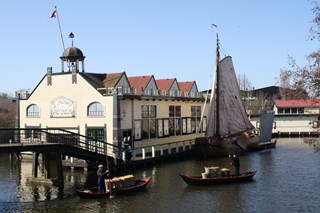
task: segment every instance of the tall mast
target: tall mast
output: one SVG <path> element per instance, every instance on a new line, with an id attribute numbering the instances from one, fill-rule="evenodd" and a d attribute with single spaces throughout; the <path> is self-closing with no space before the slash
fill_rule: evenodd
<path id="1" fill-rule="evenodd" d="M 219 64 L 220 58 L 219 45 L 218 30 L 216 34 L 217 39 L 216 44 L 216 79 L 214 91 L 215 97 L 214 95 L 215 107 L 215 111 L 214 109 L 215 117 L 215 135 L 216 137 L 220 137 L 221 136 L 219 132 L 220 132 L 220 115 L 219 111 L 220 105 L 219 103 L 220 99 L 219 100 L 220 93 L 220 89 L 219 82 L 220 78 L 219 73 Z"/>

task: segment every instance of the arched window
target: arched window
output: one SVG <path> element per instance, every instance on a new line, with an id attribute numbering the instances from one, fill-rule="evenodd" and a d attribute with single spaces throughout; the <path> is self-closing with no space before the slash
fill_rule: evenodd
<path id="1" fill-rule="evenodd" d="M 40 112 L 39 108 L 36 104 L 32 104 L 28 106 L 27 109 L 27 117 L 38 117 L 40 116 Z"/>
<path id="2" fill-rule="evenodd" d="M 90 104 L 87 109 L 87 116 L 102 116 L 104 115 L 104 111 L 103 106 L 101 103 L 97 102 L 94 102 Z"/>

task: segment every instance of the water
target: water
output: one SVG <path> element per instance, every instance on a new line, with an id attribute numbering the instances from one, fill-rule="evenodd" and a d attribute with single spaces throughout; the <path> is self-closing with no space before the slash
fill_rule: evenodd
<path id="1" fill-rule="evenodd" d="M 0 212 L 162 212 L 264 212 L 318 212 L 320 205 L 320 152 L 315 153 L 313 149 L 301 141 L 301 139 L 294 138 L 292 139 L 278 139 L 277 148 L 240 156 L 241 171 L 252 170 L 258 170 L 253 182 L 215 186 L 187 186 L 178 175 L 179 173 L 190 174 L 199 174 L 204 171 L 204 166 L 215 166 L 231 168 L 229 158 L 222 158 L 206 161 L 186 160 L 179 162 L 158 165 L 154 167 L 133 172 L 134 176 L 141 177 L 151 176 L 152 180 L 145 190 L 132 194 L 92 200 L 80 199 L 74 189 L 97 184 L 95 171 L 86 173 L 81 170 L 72 171 L 64 170 L 66 188 L 62 191 L 54 187 L 34 186 L 27 180 L 31 175 L 31 161 L 24 161 L 18 163 L 7 154 L 0 154 Z"/>

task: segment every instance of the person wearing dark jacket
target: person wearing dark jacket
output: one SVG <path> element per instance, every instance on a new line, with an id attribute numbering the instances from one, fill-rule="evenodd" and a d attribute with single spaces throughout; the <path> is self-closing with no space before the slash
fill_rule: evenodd
<path id="1" fill-rule="evenodd" d="M 97 172 L 98 180 L 98 191 L 99 193 L 103 193 L 107 191 L 106 190 L 105 179 L 107 175 L 109 172 L 110 171 L 105 171 L 103 167 L 103 165 L 99 165 L 98 168 Z"/>
<path id="2" fill-rule="evenodd" d="M 132 156 L 132 148 L 130 138 L 130 137 L 129 135 L 125 141 L 124 141 L 125 157 L 125 161 L 127 162 L 131 160 Z"/>
<path id="3" fill-rule="evenodd" d="M 235 155 L 229 155 L 229 156 L 232 160 L 231 166 L 232 164 L 235 168 L 235 175 L 238 176 L 240 175 L 240 162 L 238 156 L 234 154 Z"/>

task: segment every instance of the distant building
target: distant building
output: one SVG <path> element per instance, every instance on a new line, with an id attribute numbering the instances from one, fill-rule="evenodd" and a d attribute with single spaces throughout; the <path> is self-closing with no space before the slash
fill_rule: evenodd
<path id="1" fill-rule="evenodd" d="M 275 100 L 274 108 L 275 114 L 282 115 L 284 114 L 289 115 L 289 114 L 294 115 L 298 115 L 296 114 L 303 115 L 307 115 L 305 114 L 314 115 L 319 115 L 320 113 L 320 100 Z"/>
<path id="2" fill-rule="evenodd" d="M 320 118 L 320 101 L 314 100 L 274 100 L 275 122 L 275 127 L 273 130 L 274 133 L 280 135 L 305 135 L 307 136 L 316 134 L 318 135 L 319 122 Z"/>

